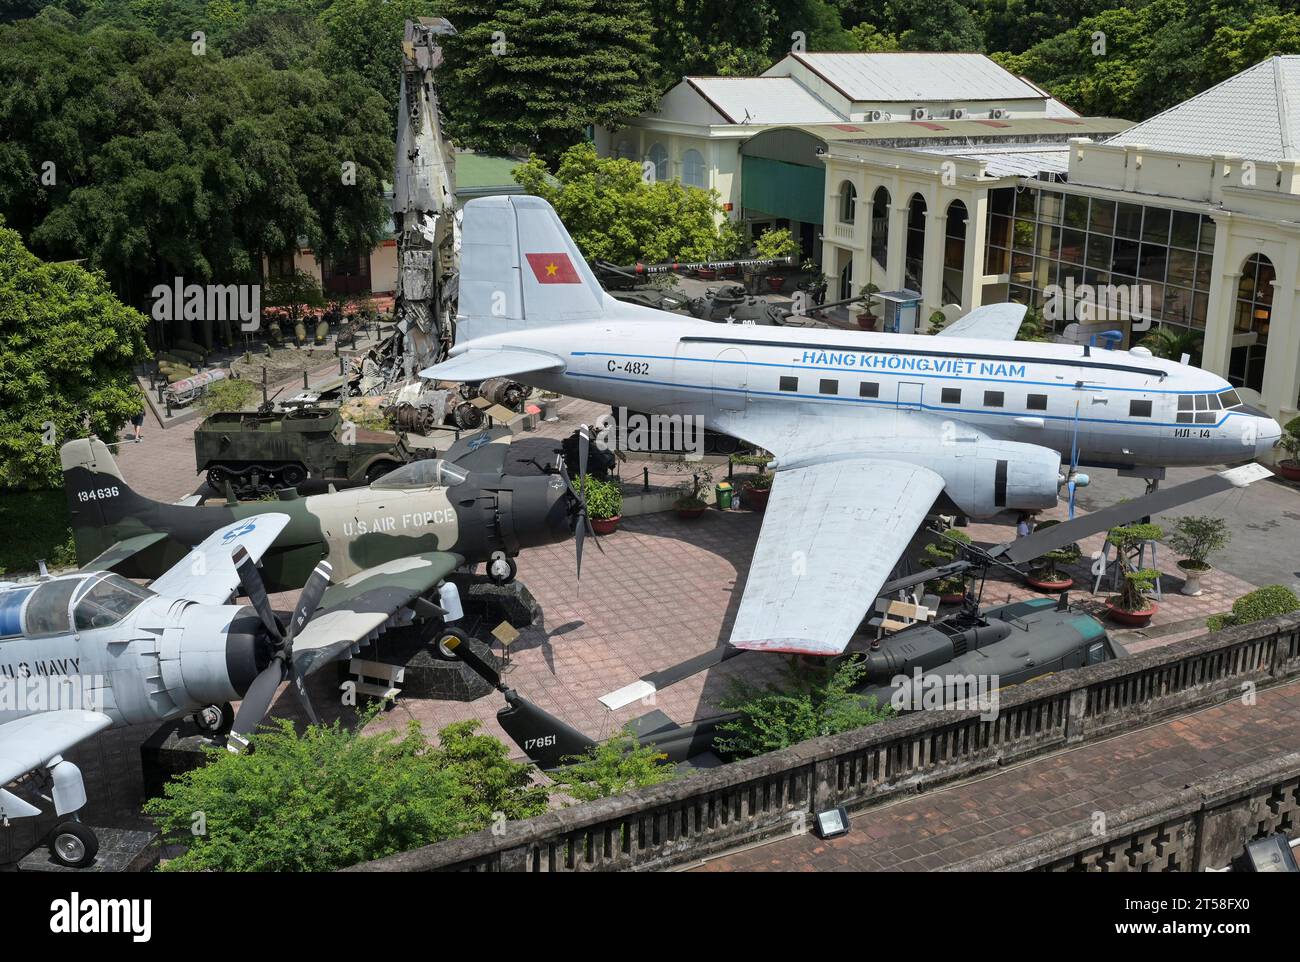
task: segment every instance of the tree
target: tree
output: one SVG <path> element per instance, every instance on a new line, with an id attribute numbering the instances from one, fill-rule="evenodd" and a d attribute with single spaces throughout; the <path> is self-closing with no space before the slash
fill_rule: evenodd
<path id="1" fill-rule="evenodd" d="M 551 773 L 552 780 L 564 793 L 579 801 L 589 801 L 620 794 L 636 788 L 657 784 L 674 779 L 677 771 L 672 764 L 664 764 L 668 756 L 651 745 L 641 745 L 629 725 L 612 737 L 590 748 L 585 755 L 564 757 L 563 761 L 571 763 Z"/>
<path id="2" fill-rule="evenodd" d="M 1192 329 L 1162 325 L 1149 332 L 1141 341 L 1139 345 L 1150 350 L 1154 356 L 1178 361 L 1184 354 L 1189 355 L 1189 362 L 1193 365 L 1199 364 L 1204 338 L 1202 333 Z"/>
<path id="3" fill-rule="evenodd" d="M 785 684 L 758 687 L 744 680 L 734 680 L 731 692 L 721 703 L 722 709 L 739 713 L 738 719 L 720 725 L 719 730 L 730 734 L 715 740 L 715 749 L 729 757 L 746 758 L 781 749 L 814 737 L 839 733 L 875 723 L 894 713 L 889 706 L 879 707 L 873 697 L 863 701 L 853 690 L 865 677 L 866 665 L 858 658 L 850 657 L 835 667 L 792 663 L 785 671 Z"/>
<path id="4" fill-rule="evenodd" d="M 322 64 L 329 71 L 347 70 L 360 75 L 371 87 L 382 95 L 387 106 L 387 117 L 395 122 L 400 83 L 401 46 L 406 20 L 436 12 L 426 0 L 331 0 L 320 16 L 319 21 L 325 32 L 325 43 L 321 53 Z"/>
<path id="5" fill-rule="evenodd" d="M 552 181 L 543 160 L 535 155 L 514 171 L 515 180 L 528 192 L 542 197 L 552 204 L 583 255 L 589 259 L 603 259 L 622 264 L 638 261 L 703 260 L 719 254 L 734 239 L 718 221 L 722 214 L 716 193 L 685 186 L 674 180 L 649 183 L 643 179 L 641 166 L 632 161 L 598 157 L 592 144 L 578 144 L 563 153 Z"/>
<path id="6" fill-rule="evenodd" d="M 495 738 L 475 733 L 477 721 L 456 723 L 439 731 L 440 746 L 431 746 L 414 720 L 403 735 L 391 732 L 370 736 L 340 726 L 311 726 L 301 735 L 283 718 L 252 736 L 253 752 L 237 755 L 216 748 L 210 751 L 208 764 L 171 780 L 161 797 L 147 801 L 143 811 L 154 817 L 165 836 L 187 848 L 182 855 L 164 864 L 167 871 L 329 871 L 488 827 L 500 814 L 511 820 L 541 814 L 547 807 L 547 790 L 531 784 L 531 766 L 509 762 L 505 746 Z"/>
<path id="7" fill-rule="evenodd" d="M 594 124 L 614 126 L 649 109 L 656 101 L 649 19 L 640 0 L 450 0 L 441 10 L 458 32 L 444 40 L 446 62 L 439 79 L 449 132 L 457 144 L 497 153 L 535 152 L 554 161 L 565 148 L 583 139 L 586 128 Z"/>
<path id="8" fill-rule="evenodd" d="M 143 338 L 149 319 L 121 302 L 111 293 L 103 276 L 70 264 L 45 264 L 25 248 L 17 232 L 5 227 L 0 217 L 0 489 L 51 488 L 60 486 L 59 446 L 67 440 L 93 433 L 112 440 L 127 419 L 141 410 L 143 401 L 132 375 L 133 364 L 149 355 Z"/>

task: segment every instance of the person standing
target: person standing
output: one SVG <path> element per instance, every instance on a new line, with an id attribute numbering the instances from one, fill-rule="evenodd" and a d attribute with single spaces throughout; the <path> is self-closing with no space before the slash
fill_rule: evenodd
<path id="1" fill-rule="evenodd" d="M 139 391 L 141 408 L 138 413 L 131 417 L 130 422 L 133 428 L 133 443 L 140 443 L 142 436 L 142 427 L 144 423 L 146 402 L 142 392 Z"/>

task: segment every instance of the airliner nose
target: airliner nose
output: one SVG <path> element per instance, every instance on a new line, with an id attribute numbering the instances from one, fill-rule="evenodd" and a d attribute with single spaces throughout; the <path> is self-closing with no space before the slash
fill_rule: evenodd
<path id="1" fill-rule="evenodd" d="M 1265 416 L 1256 417 L 1255 458 L 1262 458 L 1276 446 L 1282 435 L 1282 430 L 1280 425 L 1275 419 Z"/>

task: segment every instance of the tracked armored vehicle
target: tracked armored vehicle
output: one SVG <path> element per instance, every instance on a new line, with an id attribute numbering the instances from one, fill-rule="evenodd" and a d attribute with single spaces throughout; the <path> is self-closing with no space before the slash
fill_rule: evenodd
<path id="1" fill-rule="evenodd" d="M 337 408 L 306 407 L 278 412 L 222 412 L 208 417 L 195 432 L 196 471 L 206 473 L 209 486 L 223 493 L 228 483 L 238 498 L 260 498 L 280 488 L 295 487 L 309 478 L 336 483 L 370 483 L 405 463 L 434 455 L 434 450 L 410 447 L 404 434 L 396 435 L 359 428 L 343 420 Z"/>

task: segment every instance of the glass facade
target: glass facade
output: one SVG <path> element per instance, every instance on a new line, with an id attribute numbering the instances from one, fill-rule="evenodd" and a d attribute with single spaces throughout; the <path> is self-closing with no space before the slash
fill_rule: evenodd
<path id="1" fill-rule="evenodd" d="M 1009 300 L 1043 309 L 1045 288 L 1055 285 L 1067 290 L 1072 279 L 1074 285 L 1137 287 L 1149 295 L 1152 322 L 1202 330 L 1205 326 L 1216 225 L 1209 215 L 1127 203 L 1026 186 L 1018 188 L 1000 188 L 989 192 L 989 217 L 985 263 L 986 274 L 1009 274 Z M 1069 323 L 1069 318 L 1045 318 L 1056 333 Z"/>

